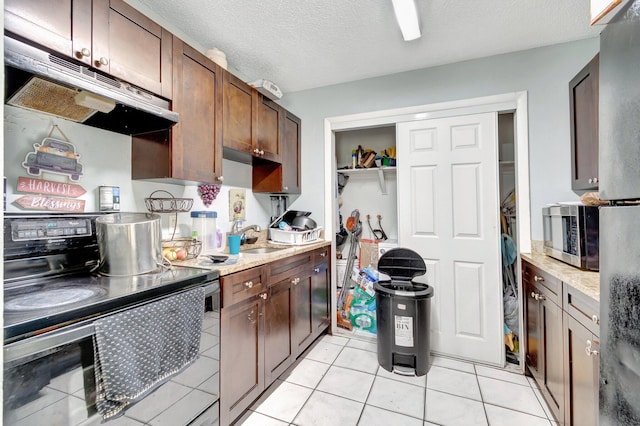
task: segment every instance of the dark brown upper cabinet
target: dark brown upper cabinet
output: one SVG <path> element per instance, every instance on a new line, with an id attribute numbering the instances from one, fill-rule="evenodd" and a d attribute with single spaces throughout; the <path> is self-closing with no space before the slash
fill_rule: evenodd
<path id="1" fill-rule="evenodd" d="M 168 99 L 172 99 L 171 33 L 149 19 L 121 0 L 87 0 L 83 1 L 61 0 L 53 2 L 49 0 L 6 0 L 4 4 L 5 18 L 5 30 L 52 50 L 73 58 L 103 72 Z"/>
<path id="2" fill-rule="evenodd" d="M 254 161 L 252 179 L 254 192 L 301 194 L 301 172 L 300 168 L 301 144 L 301 120 L 290 112 L 281 108 L 281 113 L 284 118 L 281 122 L 282 129 L 279 132 L 281 139 L 282 154 L 280 163 L 276 163 L 268 161 Z"/>
<path id="3" fill-rule="evenodd" d="M 599 80 L 599 55 L 597 55 L 569 82 L 570 96 L 570 119 L 571 141 L 571 170 L 572 188 L 575 191 L 598 189 L 598 104 Z"/>
<path id="4" fill-rule="evenodd" d="M 223 179 L 222 174 L 222 98 L 220 94 L 222 83 L 222 69 L 202 54 L 176 38 L 173 44 L 174 83 L 173 88 L 173 110 L 179 113 L 179 122 L 167 131 L 132 136 L 132 177 L 136 179 L 159 180 L 176 180 L 203 183 L 221 183 Z"/>

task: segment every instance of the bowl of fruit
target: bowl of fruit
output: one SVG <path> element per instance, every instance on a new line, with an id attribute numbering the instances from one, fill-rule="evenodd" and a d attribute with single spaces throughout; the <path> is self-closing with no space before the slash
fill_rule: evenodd
<path id="1" fill-rule="evenodd" d="M 203 244 L 199 241 L 195 241 L 190 238 L 176 238 L 169 240 L 162 240 L 162 253 L 163 257 L 170 261 L 178 261 L 192 259 L 196 258 L 200 253 Z"/>

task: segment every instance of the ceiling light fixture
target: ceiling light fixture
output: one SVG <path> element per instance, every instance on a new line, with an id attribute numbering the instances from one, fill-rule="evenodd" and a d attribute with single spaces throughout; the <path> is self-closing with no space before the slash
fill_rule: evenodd
<path id="1" fill-rule="evenodd" d="M 393 6 L 397 21 L 405 41 L 410 41 L 421 37 L 421 33 L 419 25 L 416 5 L 414 0 L 392 0 Z"/>

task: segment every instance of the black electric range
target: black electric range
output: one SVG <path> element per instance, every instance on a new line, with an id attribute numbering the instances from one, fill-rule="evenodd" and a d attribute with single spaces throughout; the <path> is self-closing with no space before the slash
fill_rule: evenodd
<path id="1" fill-rule="evenodd" d="M 99 213 L 76 214 L 5 214 L 4 225 L 4 344 L 28 337 L 41 334 L 77 322 L 165 296 L 175 292 L 210 282 L 217 286 L 218 272 L 210 270 L 176 266 L 146 274 L 122 277 L 107 276 L 98 273 L 99 253 L 95 229 L 95 220 Z"/>

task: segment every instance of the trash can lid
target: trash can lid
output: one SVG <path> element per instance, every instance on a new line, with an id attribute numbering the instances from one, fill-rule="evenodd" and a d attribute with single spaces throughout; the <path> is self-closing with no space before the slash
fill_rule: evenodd
<path id="1" fill-rule="evenodd" d="M 419 254 L 412 250 L 404 248 L 394 248 L 384 253 L 378 260 L 378 271 L 390 276 L 392 280 L 400 280 L 410 281 L 414 278 L 426 274 L 426 268 L 425 262 Z"/>
<path id="2" fill-rule="evenodd" d="M 434 293 L 433 287 L 422 283 L 416 283 L 409 281 L 404 280 L 400 281 L 381 281 L 374 283 L 374 290 L 377 296 L 380 295 L 387 297 L 404 297 L 412 299 L 425 299 L 433 297 Z"/>

